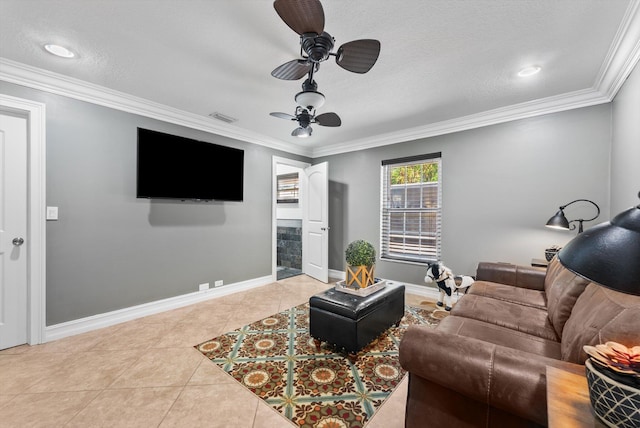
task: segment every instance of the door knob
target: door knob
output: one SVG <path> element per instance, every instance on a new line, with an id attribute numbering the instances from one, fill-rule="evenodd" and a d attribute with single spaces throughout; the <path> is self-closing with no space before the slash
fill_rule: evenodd
<path id="1" fill-rule="evenodd" d="M 20 246 L 24 243 L 24 239 L 20 237 L 21 238 L 14 238 L 12 242 L 14 246 Z"/>

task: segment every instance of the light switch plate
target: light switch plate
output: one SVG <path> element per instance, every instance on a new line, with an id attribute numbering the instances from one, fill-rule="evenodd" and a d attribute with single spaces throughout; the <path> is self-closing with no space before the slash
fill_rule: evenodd
<path id="1" fill-rule="evenodd" d="M 58 220 L 58 207 L 52 206 L 47 206 L 46 209 L 46 220 Z"/>

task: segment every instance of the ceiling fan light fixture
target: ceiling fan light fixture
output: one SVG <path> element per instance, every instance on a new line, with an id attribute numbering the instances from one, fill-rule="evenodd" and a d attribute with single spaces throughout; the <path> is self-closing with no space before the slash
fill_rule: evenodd
<path id="1" fill-rule="evenodd" d="M 536 65 L 532 65 L 534 66 L 529 66 L 522 69 L 517 73 L 519 77 L 529 77 L 534 75 L 540 72 L 542 68 L 543 67 Z"/>
<path id="2" fill-rule="evenodd" d="M 301 127 L 297 128 L 292 132 L 292 136 L 294 136 L 300 138 L 308 138 L 312 133 L 312 128 L 309 126 L 305 127 Z"/>
<path id="3" fill-rule="evenodd" d="M 317 109 L 324 105 L 325 99 L 324 95 L 319 92 L 311 90 L 312 91 L 303 91 L 296 94 L 295 99 L 296 103 L 302 107 L 310 110 Z"/>

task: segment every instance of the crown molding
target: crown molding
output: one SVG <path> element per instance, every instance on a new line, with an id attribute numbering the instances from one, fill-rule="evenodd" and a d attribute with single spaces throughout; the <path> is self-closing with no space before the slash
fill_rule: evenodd
<path id="1" fill-rule="evenodd" d="M 633 0 L 630 3 L 609 51 L 594 85 L 601 92 L 605 94 L 611 102 L 617 93 L 633 70 L 640 58 L 640 0 Z"/>
<path id="2" fill-rule="evenodd" d="M 419 127 L 411 128 L 398 132 L 377 135 L 373 137 L 352 141 L 347 144 L 337 144 L 314 149 L 313 154 L 314 158 L 367 149 L 388 145 L 413 141 L 421 139 L 458 132 L 512 121 L 573 109 L 610 102 L 609 98 L 597 91 L 589 89 L 538 100 L 526 102 L 453 119 L 434 123 Z"/>
<path id="3" fill-rule="evenodd" d="M 311 152 L 308 148 L 277 140 L 230 125 L 212 123 L 212 119 L 167 106 L 98 85 L 52 72 L 0 57 L 0 80 L 19 85 L 127 112 L 235 139 L 303 156 L 311 156 Z"/>

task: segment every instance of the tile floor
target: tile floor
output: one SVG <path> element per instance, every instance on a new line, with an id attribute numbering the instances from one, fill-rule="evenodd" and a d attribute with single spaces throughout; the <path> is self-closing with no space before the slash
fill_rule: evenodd
<path id="1" fill-rule="evenodd" d="M 234 294 L 33 347 L 26 345 L 0 351 L 0 427 L 172 427 L 195 426 L 246 428 L 268 428 L 295 426 L 247 390 L 194 349 L 194 345 L 272 314 L 307 301 L 310 296 L 326 289 L 328 285 L 305 276 L 296 276 L 248 291 Z M 386 428 L 403 427 L 407 382 L 407 377 L 370 421 L 366 428 Z M 407 295 L 407 304 L 418 303 L 423 299 L 419 296 Z"/>

